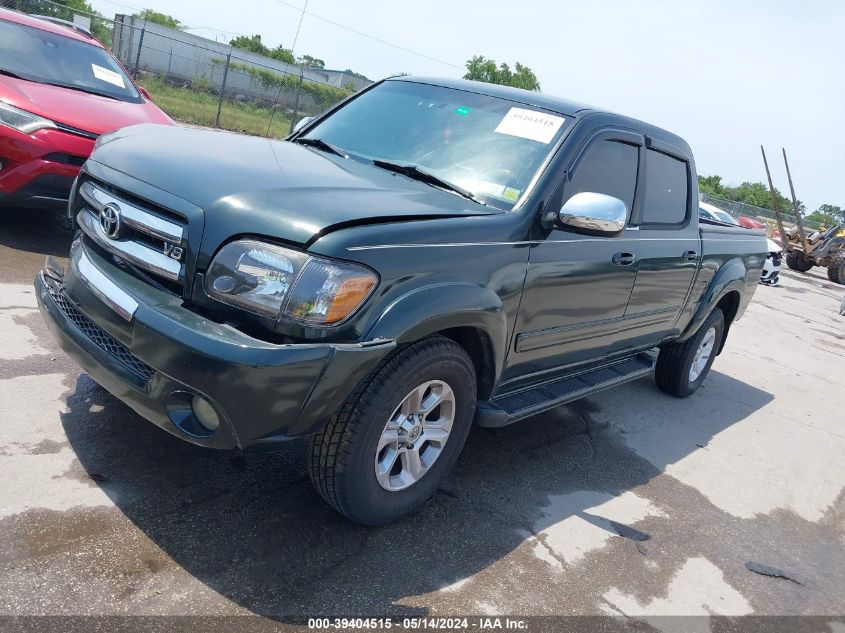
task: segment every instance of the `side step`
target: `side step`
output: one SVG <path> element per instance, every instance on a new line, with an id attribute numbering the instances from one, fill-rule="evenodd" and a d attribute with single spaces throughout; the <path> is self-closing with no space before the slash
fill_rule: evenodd
<path id="1" fill-rule="evenodd" d="M 592 394 L 607 388 L 622 384 L 650 374 L 655 362 L 655 356 L 647 352 L 642 352 L 633 356 L 577 374 L 565 377 L 511 393 L 498 396 L 489 402 L 478 403 L 476 423 L 484 427 L 501 427 Z"/>

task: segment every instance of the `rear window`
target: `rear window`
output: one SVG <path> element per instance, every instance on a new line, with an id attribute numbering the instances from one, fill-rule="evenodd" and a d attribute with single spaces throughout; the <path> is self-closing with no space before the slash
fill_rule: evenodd
<path id="1" fill-rule="evenodd" d="M 7 21 L 0 20 L 0 71 L 34 82 L 48 84 L 92 93 L 124 101 L 140 102 L 140 95 L 115 59 L 105 50 L 96 45 L 39 29 Z"/>
<path id="2" fill-rule="evenodd" d="M 642 223 L 647 224 L 679 224 L 684 222 L 687 214 L 688 192 L 688 171 L 686 162 L 654 150 L 647 150 Z"/>

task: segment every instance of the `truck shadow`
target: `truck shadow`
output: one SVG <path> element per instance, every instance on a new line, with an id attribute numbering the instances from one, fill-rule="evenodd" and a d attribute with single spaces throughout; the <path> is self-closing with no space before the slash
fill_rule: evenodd
<path id="1" fill-rule="evenodd" d="M 71 231 L 62 228 L 60 221 L 61 212 L 53 212 L 41 210 L 15 209 L 0 208 L 0 254 L 5 249 L 16 251 L 14 258 L 3 258 L 12 262 L 11 270 L 4 270 L 4 281 L 10 282 L 29 283 L 37 271 L 41 269 L 46 255 L 67 258 L 73 235 Z"/>
<path id="2" fill-rule="evenodd" d="M 650 381 L 643 380 L 618 388 L 612 397 L 613 409 L 602 411 L 597 399 L 587 399 L 497 431 L 473 430 L 457 466 L 436 497 L 416 515 L 384 528 L 367 528 L 352 524 L 328 508 L 313 491 L 305 473 L 305 443 L 294 443 L 274 454 L 211 451 L 182 442 L 140 418 L 83 374 L 78 379 L 63 417 L 64 429 L 82 467 L 128 519 L 184 570 L 241 608 L 284 621 L 320 614 L 345 615 L 426 615 L 427 594 L 483 571 L 522 545 L 530 533 L 573 516 L 580 516 L 597 526 L 634 541 L 648 540 L 648 534 L 589 513 L 592 498 L 622 495 L 659 475 L 665 466 L 706 445 L 709 439 L 771 401 L 774 396 L 715 371 L 705 384 L 709 393 L 679 401 L 659 393 Z M 649 422 L 656 415 L 677 419 L 687 432 L 668 433 Z M 583 503 L 553 504 L 549 499 L 584 490 Z M 648 462 L 625 443 L 630 434 L 650 449 Z M 743 405 L 713 407 L 718 394 L 741 401 Z M 127 562 L 139 554 L 126 551 Z"/>

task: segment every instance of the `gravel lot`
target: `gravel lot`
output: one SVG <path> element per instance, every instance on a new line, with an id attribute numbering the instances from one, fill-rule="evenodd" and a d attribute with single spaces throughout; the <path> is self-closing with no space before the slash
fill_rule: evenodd
<path id="1" fill-rule="evenodd" d="M 3 211 L 0 226 L 0 614 L 263 614 L 282 621 L 317 615 L 608 614 L 639 618 L 670 614 L 845 614 L 845 318 L 837 314 L 845 289 L 828 282 L 822 268 L 804 276 L 787 271 L 780 289 L 761 287 L 702 388 L 689 400 L 672 399 L 644 379 L 499 431 L 473 430 L 460 462 L 439 495 L 417 515 L 392 526 L 373 530 L 351 524 L 327 508 L 311 489 L 304 470 L 304 445 L 297 443 L 274 455 L 215 452 L 186 444 L 141 419 L 86 376 L 52 343 L 36 308 L 31 282 L 46 254 L 65 255 L 70 239 L 44 214 Z M 745 566 L 751 562 L 777 567 L 793 580 L 753 573 Z"/>

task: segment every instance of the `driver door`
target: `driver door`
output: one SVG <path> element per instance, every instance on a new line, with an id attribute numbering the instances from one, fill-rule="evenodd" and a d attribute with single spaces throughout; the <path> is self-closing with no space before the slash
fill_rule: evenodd
<path id="1" fill-rule="evenodd" d="M 569 229 L 556 226 L 532 240 L 527 274 L 515 330 L 516 335 L 503 382 L 526 375 L 529 382 L 564 367 L 597 359 L 610 352 L 621 328 L 625 312 L 637 275 L 637 231 L 628 229 L 616 236 L 586 235 Z M 595 136 L 575 158 L 562 177 L 562 181 L 549 203 L 556 210 L 577 193 L 590 192 L 613 196 L 626 204 L 629 220 L 636 192 L 642 136 L 624 131 L 606 131 Z"/>

